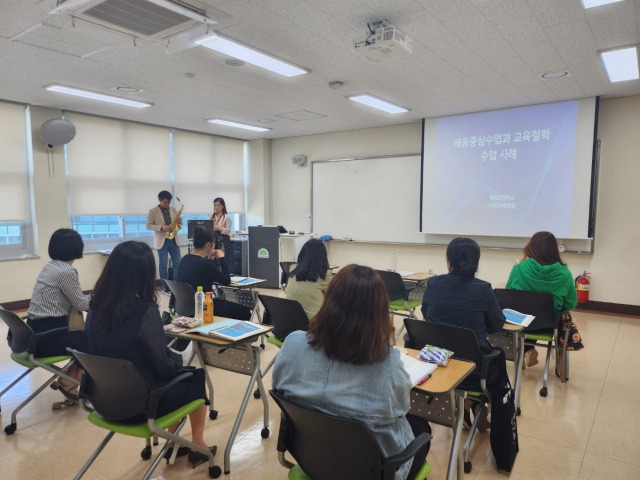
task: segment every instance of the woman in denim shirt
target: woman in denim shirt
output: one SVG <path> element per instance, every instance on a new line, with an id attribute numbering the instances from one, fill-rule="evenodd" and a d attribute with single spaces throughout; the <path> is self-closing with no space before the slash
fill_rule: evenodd
<path id="1" fill-rule="evenodd" d="M 399 454 L 419 433 L 431 431 L 428 421 L 409 415 L 411 380 L 402 365 L 399 351 L 392 348 L 393 327 L 389 313 L 389 302 L 384 285 L 378 275 L 369 267 L 348 264 L 335 276 L 329 285 L 320 311 L 310 322 L 308 332 L 298 331 L 289 335 L 276 358 L 272 379 L 273 387 L 288 399 L 326 413 L 356 419 L 366 424 L 374 434 L 385 456 Z M 422 464 L 430 447 L 428 443 L 411 461 L 404 464 L 397 472 L 396 479 L 414 478 Z"/>

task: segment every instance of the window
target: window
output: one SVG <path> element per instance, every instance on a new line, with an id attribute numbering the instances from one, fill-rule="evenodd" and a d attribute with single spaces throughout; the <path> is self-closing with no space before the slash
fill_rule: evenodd
<path id="1" fill-rule="evenodd" d="M 0 222 L 0 245 L 22 245 L 21 222 Z"/>
<path id="2" fill-rule="evenodd" d="M 124 217 L 124 237 L 129 240 L 133 238 L 145 237 L 149 237 L 153 236 L 153 231 L 147 230 L 146 227 L 147 215 L 128 215 Z"/>
<path id="3" fill-rule="evenodd" d="M 71 218 L 72 228 L 78 232 L 84 240 L 122 239 L 119 216 L 76 216 Z"/>

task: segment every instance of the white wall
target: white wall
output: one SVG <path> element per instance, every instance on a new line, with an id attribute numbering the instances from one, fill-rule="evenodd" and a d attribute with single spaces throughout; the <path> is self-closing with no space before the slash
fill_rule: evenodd
<path id="1" fill-rule="evenodd" d="M 586 270 L 592 273 L 591 300 L 640 306 L 640 296 L 634 280 L 640 269 L 640 255 L 632 248 L 640 242 L 639 202 L 636 197 L 637 182 L 640 177 L 640 163 L 636 159 L 640 143 L 640 96 L 600 101 L 599 137 L 602 141 L 595 247 L 594 255 L 565 254 L 564 258 L 575 276 Z M 292 155 L 305 154 L 310 162 L 326 159 L 412 153 L 421 152 L 421 123 L 397 126 L 273 140 L 272 153 L 273 223 L 283 225 L 290 229 L 309 231 L 311 175 L 310 166 L 296 167 L 290 161 Z M 444 247 L 354 243 L 333 241 L 329 243 L 330 263 L 335 264 L 362 263 L 378 268 L 389 268 L 391 253 L 398 253 L 398 269 L 442 273 L 446 271 Z M 496 285 L 506 281 L 512 265 L 521 255 L 519 251 L 483 249 L 478 276 Z M 393 201 L 382 197 L 379 201 Z"/>

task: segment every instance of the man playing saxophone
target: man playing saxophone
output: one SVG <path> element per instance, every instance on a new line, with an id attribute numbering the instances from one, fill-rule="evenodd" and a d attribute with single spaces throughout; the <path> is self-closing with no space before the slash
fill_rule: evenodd
<path id="1" fill-rule="evenodd" d="M 170 192 L 164 190 L 158 193 L 159 204 L 153 208 L 149 210 L 146 226 L 147 230 L 154 231 L 154 246 L 157 251 L 159 263 L 159 275 L 161 280 L 165 280 L 168 278 L 167 267 L 168 255 L 170 255 L 173 266 L 173 280 L 177 280 L 181 257 L 177 235 L 171 235 L 175 230 L 176 225 L 182 225 L 182 220 L 175 208 L 170 205 L 172 196 Z M 169 289 L 163 281 L 163 290 L 168 293 Z M 173 236 L 174 238 L 167 238 Z"/>

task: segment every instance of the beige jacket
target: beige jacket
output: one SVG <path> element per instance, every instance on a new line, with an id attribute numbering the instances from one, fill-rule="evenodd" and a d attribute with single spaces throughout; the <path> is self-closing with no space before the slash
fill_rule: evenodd
<path id="1" fill-rule="evenodd" d="M 164 245 L 166 232 L 162 231 L 162 227 L 165 226 L 164 218 L 160 208 L 158 205 L 149 210 L 146 226 L 147 230 L 154 231 L 154 247 L 157 249 L 161 249 Z M 171 221 L 175 219 L 177 212 L 173 206 L 169 206 Z M 179 245 L 177 234 L 175 238 L 177 244 Z"/>

